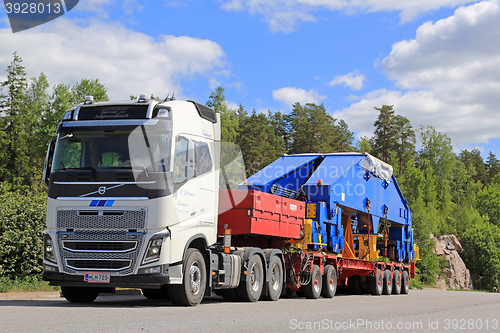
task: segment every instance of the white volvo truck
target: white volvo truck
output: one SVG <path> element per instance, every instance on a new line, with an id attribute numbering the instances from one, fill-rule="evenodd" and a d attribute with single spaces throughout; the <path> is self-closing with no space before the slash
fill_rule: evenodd
<path id="1" fill-rule="evenodd" d="M 90 95 L 84 103 L 66 112 L 57 130 L 57 139 L 49 145 L 45 166 L 44 176 L 49 188 L 47 207 L 47 229 L 44 233 L 44 266 L 43 279 L 61 287 L 64 297 L 71 302 L 93 302 L 100 292 L 111 292 L 115 287 L 141 288 L 147 298 L 170 298 L 176 305 L 196 305 L 216 288 L 234 288 L 240 285 L 241 261 L 257 252 L 265 258 L 266 254 L 260 249 L 225 252 L 222 243 L 217 244 L 217 225 L 219 182 L 219 161 L 220 121 L 212 109 L 192 101 L 150 100 L 142 96 L 134 101 L 95 103 Z M 263 291 L 261 275 L 256 285 Z"/>

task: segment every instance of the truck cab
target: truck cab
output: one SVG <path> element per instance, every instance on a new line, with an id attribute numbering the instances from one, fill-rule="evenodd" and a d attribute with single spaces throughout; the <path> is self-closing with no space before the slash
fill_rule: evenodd
<path id="1" fill-rule="evenodd" d="M 84 103 L 67 111 L 57 129 L 57 138 L 50 144 L 45 165 L 44 177 L 48 187 L 47 216 L 47 229 L 44 233 L 44 266 L 43 279 L 61 287 L 63 295 L 70 301 L 81 302 L 93 301 L 99 293 L 119 287 L 142 288 L 144 293 L 161 295 L 162 290 L 170 289 L 170 294 L 178 294 L 177 301 L 182 304 L 199 302 L 205 291 L 206 275 L 205 261 L 209 261 L 205 249 L 216 242 L 219 180 L 217 143 L 220 139 L 220 121 L 213 110 L 194 101 L 154 100 L 141 95 L 137 100 L 114 102 L 95 102 L 88 96 Z M 184 265 L 190 261 L 189 272 L 192 278 L 189 286 L 183 285 Z"/>

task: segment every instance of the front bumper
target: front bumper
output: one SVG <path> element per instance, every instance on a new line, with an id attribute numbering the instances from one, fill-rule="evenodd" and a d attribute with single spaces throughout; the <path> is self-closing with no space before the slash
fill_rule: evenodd
<path id="1" fill-rule="evenodd" d="M 166 273 L 156 274 L 139 274 L 127 276 L 110 276 L 110 283 L 94 283 L 84 282 L 84 275 L 72 275 L 64 273 L 48 272 L 47 271 L 43 272 L 42 279 L 49 282 L 50 285 L 55 286 L 93 287 L 110 288 L 150 288 L 154 289 L 162 287 L 160 285 L 170 284 L 170 278 L 166 269 Z"/>

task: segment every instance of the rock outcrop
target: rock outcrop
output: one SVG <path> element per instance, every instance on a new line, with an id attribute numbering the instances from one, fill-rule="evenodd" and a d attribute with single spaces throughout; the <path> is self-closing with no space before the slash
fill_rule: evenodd
<path id="1" fill-rule="evenodd" d="M 436 288 L 447 289 L 466 289 L 471 290 L 473 289 L 473 285 L 470 273 L 459 254 L 462 249 L 462 247 L 455 235 L 446 235 L 435 238 L 432 234 L 431 237 L 435 242 L 434 252 L 440 257 L 444 258 L 449 262 L 449 267 L 444 269 L 445 277 L 440 277 L 436 283 Z"/>

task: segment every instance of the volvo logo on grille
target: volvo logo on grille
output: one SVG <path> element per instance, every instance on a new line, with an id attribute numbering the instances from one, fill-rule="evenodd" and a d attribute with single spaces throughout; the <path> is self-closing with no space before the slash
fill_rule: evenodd
<path id="1" fill-rule="evenodd" d="M 105 194 L 106 190 L 106 187 L 105 186 L 101 186 L 100 188 L 99 186 L 98 193 L 101 195 Z"/>

